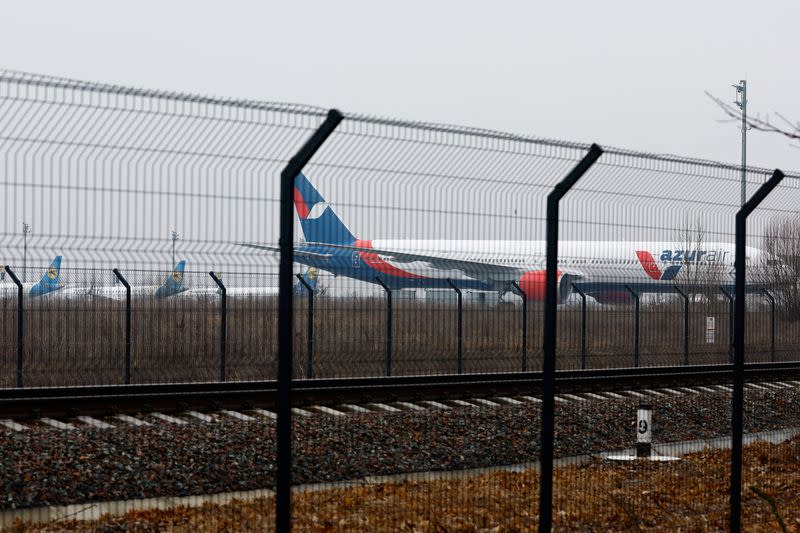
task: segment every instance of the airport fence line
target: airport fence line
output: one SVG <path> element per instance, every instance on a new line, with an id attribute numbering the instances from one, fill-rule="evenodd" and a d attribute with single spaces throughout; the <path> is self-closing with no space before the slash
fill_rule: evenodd
<path id="1" fill-rule="evenodd" d="M 66 288 L 48 298 L 23 298 L 24 314 L 18 314 L 19 298 L 12 283 L 0 309 L 3 327 L 3 387 L 49 386 L 274 379 L 277 286 L 275 275 L 218 275 L 227 296 L 206 272 L 184 272 L 193 285 L 184 291 L 162 299 L 153 297 L 169 272 L 118 272 L 131 286 L 131 305 L 126 305 L 127 292 L 121 280 L 107 271 L 63 269 L 60 276 Z M 526 371 L 541 368 L 541 305 L 524 301 L 499 305 L 480 301 L 473 292 L 464 294 L 459 308 L 455 293 L 440 293 L 419 301 L 400 291 L 366 297 L 346 299 L 320 295 L 322 286 L 309 290 L 297 280 L 293 289 L 297 321 L 295 375 L 297 379 L 422 374 Z M 579 305 L 561 313 L 558 369 L 721 364 L 730 361 L 733 334 L 729 302 L 691 303 L 688 314 L 680 302 L 664 302 L 610 312 Z M 749 362 L 793 361 L 792 322 L 780 319 L 776 305 L 763 296 L 764 304 L 752 302 L 747 319 L 754 333 L 748 340 Z M 601 333 L 610 329 L 622 333 L 611 339 Z M 716 329 L 707 329 L 710 317 Z M 270 357 L 260 363 L 262 352 Z"/>
<path id="2" fill-rule="evenodd" d="M 32 286 L 23 287 L 22 298 L 10 275 L 23 277 L 14 267 L 8 266 L 7 279 L 0 283 L 1 387 L 12 387 L 267 380 L 275 379 L 278 278 L 275 274 L 183 271 L 114 270 L 60 268 L 55 289 L 40 296 L 31 296 Z M 541 369 L 544 304 L 508 295 L 501 304 L 492 293 L 448 289 L 424 291 L 385 288 L 358 296 L 358 283 L 299 268 L 293 279 L 295 379 L 533 371 Z M 731 362 L 733 341 L 733 297 L 720 287 L 719 299 L 693 300 L 681 297 L 677 291 L 652 301 L 611 306 L 589 305 L 578 299 L 561 307 L 557 366 L 558 370 L 720 364 Z M 795 324 L 776 297 L 766 290 L 749 295 L 747 319 L 751 333 L 747 340 L 748 362 L 793 361 L 797 350 Z M 47 276 L 47 265 L 29 267 L 36 277 Z M 340 295 L 331 294 L 331 283 L 337 283 Z"/>
<path id="3" fill-rule="evenodd" d="M 330 242 L 354 253 L 348 275 L 363 279 L 373 274 L 389 298 L 403 287 L 403 278 L 418 277 L 446 291 L 449 284 L 461 309 L 464 289 L 437 271 L 449 268 L 469 272 L 475 265 L 456 262 L 483 260 L 484 280 L 521 258 L 513 242 L 495 241 L 495 255 L 481 255 L 481 242 L 465 242 L 461 255 L 452 254 L 451 240 L 481 237 L 491 227 L 512 241 L 546 233 L 547 241 L 538 248 L 539 268 L 523 273 L 512 287 L 527 300 L 544 300 L 542 339 L 545 386 L 541 414 L 541 440 L 518 461 L 539 460 L 541 476 L 527 488 L 523 515 L 537 514 L 540 531 L 556 527 L 603 528 L 602 508 L 618 508 L 633 525 L 640 525 L 643 514 L 651 524 L 678 523 L 652 500 L 626 488 L 625 483 L 641 484 L 640 476 L 619 479 L 628 500 L 617 500 L 598 484 L 597 469 L 569 468 L 598 452 L 598 442 L 584 431 L 605 432 L 594 424 L 606 424 L 616 430 L 604 445 L 625 447 L 611 418 L 635 420 L 633 411 L 644 413 L 635 427 L 669 431 L 677 444 L 652 449 L 652 460 L 665 461 L 660 471 L 682 481 L 661 489 L 687 512 L 712 516 L 721 527 L 739 528 L 742 504 L 739 499 L 741 467 L 734 459 L 727 468 L 716 468 L 707 480 L 715 495 L 701 500 L 687 480 L 685 467 L 673 459 L 697 449 L 699 437 L 713 436 L 742 457 L 741 394 L 741 382 L 734 385 L 732 396 L 718 398 L 715 390 L 656 393 L 663 395 L 701 394 L 683 402 L 659 401 L 656 416 L 650 403 L 623 401 L 598 413 L 597 402 L 584 398 L 586 409 L 557 408 L 553 377 L 565 343 L 575 344 L 575 331 L 580 331 L 580 361 L 587 362 L 586 319 L 568 335 L 555 331 L 572 311 L 565 304 L 573 293 L 578 295 L 581 317 L 586 317 L 585 302 L 628 304 L 634 309 L 628 328 L 605 328 L 605 337 L 625 335 L 634 342 L 625 355 L 641 364 L 642 301 L 659 326 L 643 328 L 664 343 L 672 341 L 677 364 L 690 364 L 693 345 L 707 345 L 719 364 L 734 363 L 735 345 L 744 343 L 745 307 L 764 307 L 760 317 L 749 316 L 748 348 L 754 348 L 754 338 L 766 334 L 765 348 L 748 351 L 748 360 L 776 357 L 776 315 L 790 316 L 776 301 L 788 302 L 798 280 L 785 271 L 791 254 L 768 252 L 793 237 L 783 226 L 792 218 L 797 175 L 770 207 L 752 221 L 750 240 L 735 239 L 734 223 L 738 209 L 740 167 L 712 162 L 575 145 L 552 147 L 543 143 L 526 150 L 525 141 L 433 127 L 345 116 L 330 136 L 298 174 L 296 166 L 284 172 L 284 210 L 296 204 L 301 226 L 309 242 Z M 324 198 L 346 189 L 355 224 L 391 238 L 373 242 L 344 228 L 313 238 L 316 217 L 308 217 L 324 202 L 319 218 L 339 213 Z M 748 272 L 747 291 L 735 294 L 732 241 L 736 241 Z M 401 243 L 390 236 L 413 233 L 418 225 L 452 237 L 430 242 Z M 408 504 L 428 519 L 434 518 L 432 494 L 420 488 L 421 502 Z M 751 190 L 769 182 L 772 171 L 748 168 L 747 180 Z M 456 372 L 462 369 L 463 322 L 456 321 Z M 276 487 L 288 522 L 290 483 Z M 493 467 L 497 460 L 476 453 L 470 466 Z M 613 253 L 621 241 L 641 244 L 623 256 Z M 491 480 L 489 493 L 504 494 L 506 480 Z M 768 412 L 775 399 L 768 394 L 759 399 L 759 412 Z M 430 471 L 414 478 L 434 485 L 442 476 Z M 796 422 L 786 410 L 778 409 L 779 426 Z M 302 243 L 294 253 L 318 252 L 327 248 Z M 426 427 L 414 434 L 440 436 L 441 428 Z M 291 351 L 279 339 L 279 358 L 291 359 Z M 283 237 L 292 233 L 294 219 L 286 217 Z M 740 304 L 738 331 L 730 310 Z M 307 186 L 311 175 L 324 194 Z M 511 441 L 528 434 L 503 432 Z M 765 427 L 753 422 L 746 428 L 751 433 Z M 460 511 L 476 504 L 465 497 Z M 497 454 L 496 447 L 486 444 L 486 455 Z M 380 274 L 393 273 L 394 287 Z M 291 417 L 287 403 L 278 416 Z M 783 505 L 790 505 L 786 490 L 780 497 Z M 344 445 L 359 448 L 358 437 Z M 582 434 L 582 440 L 567 438 L 565 434 Z M 643 276 L 631 277 L 631 264 Z M 433 455 L 440 443 L 429 443 Z M 750 498 L 747 509 L 758 506 Z M 514 174 L 521 168 L 528 176 Z"/>
<path id="4" fill-rule="evenodd" d="M 276 495 L 253 504 L 264 528 L 335 527 L 393 530 L 403 524 L 451 530 L 466 524 L 527 530 L 631 528 L 645 525 L 735 527 L 742 508 L 745 524 L 767 521 L 759 491 L 788 510 L 797 472 L 784 466 L 797 439 L 770 448 L 739 446 L 752 437 L 796 426 L 796 390 L 749 387 L 743 403 L 741 372 L 732 391 L 718 389 L 556 398 L 552 373 L 562 369 L 697 364 L 755 361 L 798 360 L 797 174 L 786 178 L 748 218 L 746 291 L 737 294 L 733 267 L 741 169 L 734 165 L 458 127 L 368 117 L 304 106 L 228 100 L 127 88 L 4 71 L 0 73 L 0 185 L 4 193 L 0 247 L 7 254 L 1 317 L 2 387 L 278 379 L 278 417 L 251 430 L 230 426 L 223 447 L 210 446 L 222 469 L 200 469 L 208 479 L 180 491 L 275 489 Z M 502 399 L 421 406 L 347 407 L 348 415 L 291 416 L 290 395 L 294 379 L 478 372 L 542 371 L 549 381 L 543 398 Z M 681 461 L 617 463 L 597 458 L 629 448 L 643 420 L 654 455 L 681 457 Z M 151 457 L 198 442 L 205 430 L 166 445 L 156 431 L 140 447 Z M 733 449 L 733 457 L 688 455 L 704 438 Z M 745 174 L 750 192 L 768 181 L 773 171 L 750 167 Z M 192 472 L 189 460 L 164 463 L 166 471 Z M 121 475 L 132 487 L 144 483 L 135 469 Z M 746 498 L 731 497 L 741 481 L 743 472 Z M 224 505 L 214 513 L 240 516 Z M 365 480 L 374 488 L 352 488 Z"/>

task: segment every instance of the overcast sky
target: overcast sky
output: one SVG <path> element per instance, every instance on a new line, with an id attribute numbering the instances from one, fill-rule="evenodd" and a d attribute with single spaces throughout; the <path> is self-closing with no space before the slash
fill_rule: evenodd
<path id="1" fill-rule="evenodd" d="M 134 3 L 89 1 L 5 2 L 0 9 L 0 67 L 82 79 L 223 96 L 335 106 L 344 110 L 419 120 L 461 124 L 541 136 L 736 162 L 741 158 L 737 125 L 717 122 L 725 115 L 704 95 L 704 89 L 732 101 L 732 84 L 747 76 L 752 112 L 780 111 L 800 121 L 800 75 L 797 40 L 800 2 L 683 1 L 661 2 L 380 2 L 160 2 L 140 0 Z M 795 170 L 800 169 L 800 151 L 779 136 L 750 132 L 749 163 Z"/>

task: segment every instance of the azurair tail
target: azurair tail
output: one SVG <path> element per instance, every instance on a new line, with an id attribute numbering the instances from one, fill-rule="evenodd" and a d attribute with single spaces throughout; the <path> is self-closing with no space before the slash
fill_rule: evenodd
<path id="1" fill-rule="evenodd" d="M 52 292 L 61 288 L 60 279 L 60 268 L 62 257 L 60 255 L 55 257 L 48 268 L 47 272 L 43 275 L 39 282 L 31 287 L 29 293 L 31 297 L 40 296 Z"/>
<path id="2" fill-rule="evenodd" d="M 350 244 L 354 243 L 356 239 L 335 213 L 331 207 L 303 174 L 299 173 L 295 180 L 294 199 L 295 205 L 305 239 L 308 243 Z"/>

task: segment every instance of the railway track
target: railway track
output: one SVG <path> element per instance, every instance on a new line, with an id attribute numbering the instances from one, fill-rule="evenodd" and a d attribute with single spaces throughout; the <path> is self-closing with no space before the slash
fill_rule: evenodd
<path id="1" fill-rule="evenodd" d="M 9 420 L 90 417 L 157 412 L 162 413 L 265 409 L 275 409 L 276 381 L 251 382 L 119 385 L 71 387 L 0 389 L 0 419 Z M 539 371 L 526 373 L 504 373 L 303 380 L 293 381 L 292 406 L 300 409 L 311 406 L 357 405 L 366 403 L 433 402 L 471 398 L 493 398 L 525 395 L 534 397 L 542 392 L 542 375 Z M 729 384 L 732 380 L 732 371 L 729 365 L 705 365 L 707 366 L 612 369 L 558 372 L 556 378 L 556 394 L 600 393 L 627 390 L 714 386 Z M 746 380 L 753 383 L 800 380 L 800 362 L 785 363 L 753 363 L 745 365 Z"/>

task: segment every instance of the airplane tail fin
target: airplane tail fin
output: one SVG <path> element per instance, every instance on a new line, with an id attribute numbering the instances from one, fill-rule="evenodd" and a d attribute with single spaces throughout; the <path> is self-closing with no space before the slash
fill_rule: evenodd
<path id="1" fill-rule="evenodd" d="M 174 295 L 184 291 L 184 273 L 186 262 L 185 260 L 181 260 L 176 264 L 172 273 L 166 277 L 164 282 L 156 291 L 155 297 L 162 298 Z"/>
<path id="2" fill-rule="evenodd" d="M 30 292 L 30 296 L 40 296 L 56 290 L 62 287 L 60 283 L 60 269 L 62 258 L 60 255 L 55 257 L 49 266 L 46 272 L 42 277 L 39 282 L 31 287 Z"/>
<path id="3" fill-rule="evenodd" d="M 356 240 L 354 236 L 339 218 L 331 207 L 303 174 L 299 173 L 295 179 L 294 202 L 304 236 L 306 241 L 333 244 L 352 244 Z"/>
<path id="4" fill-rule="evenodd" d="M 310 266 L 302 276 L 303 280 L 309 285 L 314 293 L 317 293 L 317 285 L 319 274 L 317 267 Z M 295 285 L 293 293 L 296 295 L 307 295 L 308 291 L 304 285 L 298 281 Z"/>

